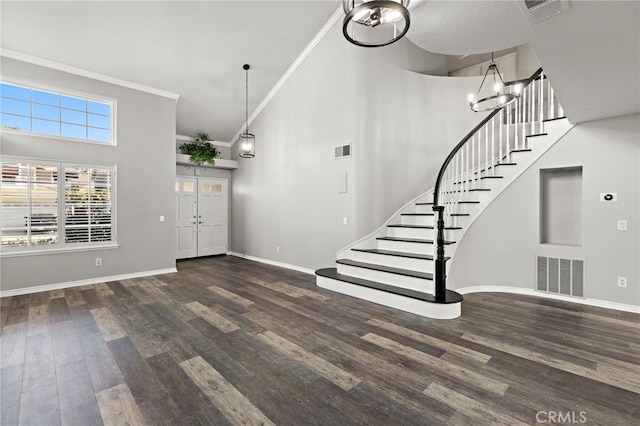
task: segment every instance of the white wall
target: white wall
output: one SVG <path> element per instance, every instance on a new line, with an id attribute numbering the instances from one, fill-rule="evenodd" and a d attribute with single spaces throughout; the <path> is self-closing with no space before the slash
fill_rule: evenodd
<path id="1" fill-rule="evenodd" d="M 523 44 L 525 45 L 518 46 L 516 50 L 516 79 L 527 79 L 537 71 L 541 67 L 540 63 L 535 55 L 535 53 L 528 44 Z"/>
<path id="2" fill-rule="evenodd" d="M 448 288 L 455 289 L 471 286 L 504 286 L 534 289 L 534 259 L 536 255 L 586 260 L 585 294 L 587 298 L 640 306 L 640 115 L 626 116 L 580 124 L 575 127 L 493 202 L 474 223 L 465 235 L 452 262 L 448 280 Z M 582 245 L 578 247 L 547 244 L 540 244 L 540 221 L 539 191 L 540 169 L 583 166 L 582 207 Z M 599 201 L 599 194 L 614 191 L 618 194 L 618 203 L 603 203 Z M 617 276 L 627 276 L 629 285 L 626 289 L 617 287 Z M 617 231 L 617 220 L 628 220 L 628 231 Z"/>
<path id="3" fill-rule="evenodd" d="M 108 146 L 6 132 L 2 132 L 1 153 L 5 155 L 94 164 L 117 165 L 116 215 L 118 248 L 79 252 L 5 257 L 1 258 L 0 282 L 2 291 L 15 290 L 37 286 L 59 284 L 125 274 L 139 274 L 147 272 L 175 268 L 175 217 L 174 194 L 175 160 L 175 99 L 168 98 L 3 57 L 1 64 L 3 77 L 56 89 L 87 93 L 117 99 L 117 146 Z M 95 257 L 102 257 L 103 267 L 95 267 Z M 165 223 L 160 223 L 160 215 L 165 216 Z"/>
<path id="4" fill-rule="evenodd" d="M 398 58 L 398 53 L 388 48 L 368 49 L 352 46 L 343 38 L 339 22 L 328 33 L 251 125 L 249 130 L 256 135 L 256 158 L 240 159 L 239 169 L 233 172 L 231 251 L 311 269 L 333 265 L 337 250 L 375 230 L 396 210 L 413 197 L 432 187 L 440 165 L 453 146 L 484 117 L 469 110 L 465 97 L 479 85 L 479 79 L 456 79 L 418 74 L 392 65 L 389 60 Z M 334 147 L 352 143 L 353 157 L 334 160 Z M 339 172 L 348 172 L 348 193 L 338 194 Z"/>

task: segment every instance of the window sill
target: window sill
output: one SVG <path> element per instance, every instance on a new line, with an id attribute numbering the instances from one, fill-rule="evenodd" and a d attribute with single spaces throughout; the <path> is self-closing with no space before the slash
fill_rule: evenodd
<path id="1" fill-rule="evenodd" d="M 116 147 L 117 143 L 115 139 L 111 141 L 105 142 L 98 141 L 86 139 L 82 139 L 63 136 L 57 135 L 53 135 L 42 133 L 30 132 L 18 130 L 3 128 L 0 132 L 18 135 L 22 137 L 41 138 L 57 140 L 62 141 L 72 142 L 76 142 L 95 145 L 109 147 Z"/>
<path id="2" fill-rule="evenodd" d="M 86 246 L 70 248 L 43 249 L 25 250 L 10 250 L 4 249 L 0 250 L 0 258 L 20 257 L 25 256 L 44 255 L 68 253 L 89 251 L 108 250 L 120 248 L 118 244 L 107 244 L 109 245 L 91 246 Z"/>

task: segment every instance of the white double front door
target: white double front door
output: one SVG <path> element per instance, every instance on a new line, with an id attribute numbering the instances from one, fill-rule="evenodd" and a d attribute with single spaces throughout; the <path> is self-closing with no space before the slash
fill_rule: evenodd
<path id="1" fill-rule="evenodd" d="M 226 179 L 177 177 L 175 185 L 176 203 L 176 259 L 223 254 L 227 253 L 228 235 L 228 183 Z"/>

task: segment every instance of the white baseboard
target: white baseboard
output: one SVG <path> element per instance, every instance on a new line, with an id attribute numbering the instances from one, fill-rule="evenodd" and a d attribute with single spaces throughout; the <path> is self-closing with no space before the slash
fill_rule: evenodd
<path id="1" fill-rule="evenodd" d="M 298 266 L 285 263 L 257 257 L 252 256 L 241 253 L 233 252 L 229 252 L 226 254 L 233 256 L 271 265 L 286 268 L 313 275 L 315 274 L 315 270 L 310 269 Z"/>
<path id="2" fill-rule="evenodd" d="M 0 291 L 0 298 L 4 297 L 8 297 L 47 291 L 57 290 L 61 289 L 102 283 L 121 280 L 137 278 L 155 275 L 159 275 L 171 273 L 177 273 L 176 267 L 164 269 L 138 272 L 134 273 L 108 276 L 81 280 L 61 283 L 36 286 L 24 288 Z"/>
<path id="3" fill-rule="evenodd" d="M 482 292 L 495 292 L 519 294 L 542 297 L 552 299 L 570 302 L 592 306 L 640 314 L 640 306 L 624 304 L 597 299 L 585 298 L 579 298 L 536 291 L 532 289 L 521 288 L 517 287 L 493 286 L 472 286 L 453 290 L 461 294 L 466 294 Z"/>

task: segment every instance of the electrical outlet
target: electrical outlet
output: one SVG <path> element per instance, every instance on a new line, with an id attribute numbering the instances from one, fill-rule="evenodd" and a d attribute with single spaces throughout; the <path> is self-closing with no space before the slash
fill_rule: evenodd
<path id="1" fill-rule="evenodd" d="M 280 248 L 278 245 L 276 248 L 276 253 L 280 253 Z"/>
<path id="2" fill-rule="evenodd" d="M 617 229 L 620 231 L 626 231 L 627 229 L 627 221 L 625 220 L 618 220 L 617 223 Z"/>
<path id="3" fill-rule="evenodd" d="M 348 223 L 348 219 L 347 217 L 343 217 L 343 225 L 347 225 Z"/>
<path id="4" fill-rule="evenodd" d="M 617 286 L 623 288 L 627 288 L 627 277 L 618 277 L 617 280 Z"/>
<path id="5" fill-rule="evenodd" d="M 102 258 L 95 258 L 95 266 L 97 267 L 101 267 L 102 265 Z"/>

